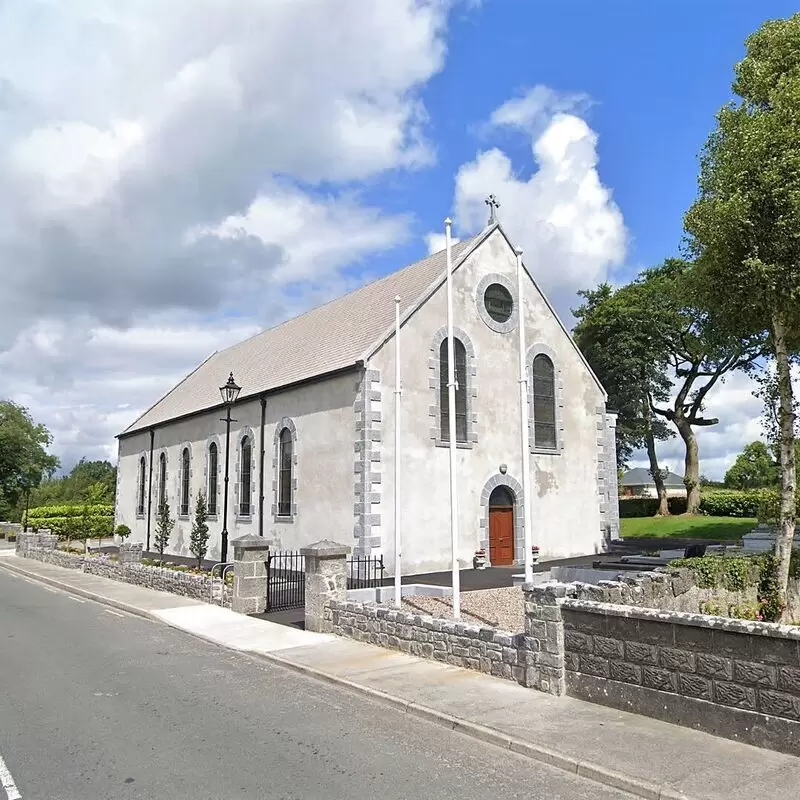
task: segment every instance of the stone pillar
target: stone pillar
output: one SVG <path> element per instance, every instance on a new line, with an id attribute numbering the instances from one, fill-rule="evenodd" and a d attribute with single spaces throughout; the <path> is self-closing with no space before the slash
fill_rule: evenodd
<path id="1" fill-rule="evenodd" d="M 7 532 L 7 537 L 10 535 L 16 535 L 16 540 L 15 549 L 17 554 L 23 557 L 27 555 L 28 550 L 31 546 L 32 538 L 35 534 L 31 532 L 15 531 L 13 529 Z"/>
<path id="2" fill-rule="evenodd" d="M 565 662 L 564 631 L 560 605 L 567 592 L 567 585 L 554 583 L 540 585 L 524 584 L 523 589 L 525 600 L 525 624 L 526 650 L 535 651 L 534 665 L 528 669 L 526 679 L 527 685 L 538 690 L 559 696 L 565 694 Z"/>
<path id="3" fill-rule="evenodd" d="M 137 564 L 141 563 L 143 548 L 143 543 L 139 542 L 122 542 L 119 547 L 119 562 L 124 565 Z"/>
<path id="4" fill-rule="evenodd" d="M 617 413 L 609 411 L 606 415 L 606 445 L 604 455 L 606 501 L 607 505 L 606 512 L 606 523 L 609 535 L 611 540 L 620 538 L 619 503 L 618 470 L 616 451 L 616 441 Z"/>
<path id="5" fill-rule="evenodd" d="M 54 550 L 57 548 L 58 536 L 52 533 L 50 529 L 40 529 L 38 536 L 38 543 L 40 548 L 46 550 Z"/>
<path id="6" fill-rule="evenodd" d="M 327 540 L 323 540 L 299 550 L 305 561 L 305 629 L 310 631 L 331 633 L 330 608 L 326 617 L 326 605 L 330 600 L 347 601 L 347 556 L 351 551 L 351 547 Z"/>
<path id="7" fill-rule="evenodd" d="M 256 614 L 266 611 L 267 571 L 266 563 L 269 553 L 269 544 L 265 538 L 257 536 L 244 536 L 229 542 L 233 548 L 234 572 L 234 587 L 231 607 L 233 611 L 245 614 Z"/>

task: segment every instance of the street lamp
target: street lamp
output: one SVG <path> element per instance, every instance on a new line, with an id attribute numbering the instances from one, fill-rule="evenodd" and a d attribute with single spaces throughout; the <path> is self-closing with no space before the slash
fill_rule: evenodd
<path id="1" fill-rule="evenodd" d="M 228 531 L 227 526 L 229 471 L 230 431 L 231 422 L 237 421 L 231 419 L 231 409 L 238 397 L 242 387 L 237 385 L 231 372 L 227 381 L 220 389 L 221 396 L 226 408 L 226 418 L 223 420 L 226 424 L 225 472 L 224 479 L 223 522 L 221 552 L 221 561 L 226 563 L 227 557 Z"/>

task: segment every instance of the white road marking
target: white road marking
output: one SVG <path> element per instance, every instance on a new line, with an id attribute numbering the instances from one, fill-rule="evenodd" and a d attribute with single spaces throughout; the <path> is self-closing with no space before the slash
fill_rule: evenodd
<path id="1" fill-rule="evenodd" d="M 0 785 L 2 785 L 7 795 L 8 800 L 22 800 L 22 796 L 17 788 L 16 784 L 1 755 L 0 756 Z"/>
<path id="2" fill-rule="evenodd" d="M 68 594 L 68 598 L 76 602 L 81 603 L 85 603 L 86 601 L 84 600 Z"/>
<path id="3" fill-rule="evenodd" d="M 118 617 L 124 617 L 125 615 L 121 613 L 108 609 L 103 609 L 108 613 Z"/>
<path id="4" fill-rule="evenodd" d="M 58 591 L 57 590 L 52 588 L 45 585 L 42 585 L 42 588 L 51 593 L 58 593 Z"/>

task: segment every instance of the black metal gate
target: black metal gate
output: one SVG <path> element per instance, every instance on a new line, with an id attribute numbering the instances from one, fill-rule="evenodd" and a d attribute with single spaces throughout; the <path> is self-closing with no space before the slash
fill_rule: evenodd
<path id="1" fill-rule="evenodd" d="M 267 588 L 266 611 L 270 612 L 303 607 L 305 603 L 305 569 L 304 556 L 298 551 L 279 551 L 269 553 L 266 564 L 267 570 Z M 382 585 L 384 569 L 383 557 L 355 556 L 347 560 L 347 589 L 361 589 L 374 588 Z"/>
<path id="2" fill-rule="evenodd" d="M 304 558 L 299 551 L 284 551 L 274 553 L 270 552 L 267 561 L 267 593 L 266 612 L 303 607 L 305 600 L 305 569 Z"/>

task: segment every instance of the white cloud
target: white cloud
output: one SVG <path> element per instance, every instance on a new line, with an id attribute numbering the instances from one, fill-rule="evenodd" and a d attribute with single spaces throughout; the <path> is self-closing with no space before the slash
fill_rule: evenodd
<path id="1" fill-rule="evenodd" d="M 8 387 L 52 428 L 64 459 L 107 449 L 111 437 L 214 348 L 327 297 L 347 285 L 339 270 L 406 239 L 410 219 L 360 203 L 358 190 L 390 170 L 415 169 L 431 163 L 435 151 L 425 135 L 426 113 L 419 92 L 444 63 L 446 19 L 453 0 L 341 0 L 335 4 L 311 0 L 232 3 L 228 0 L 73 0 L 69 3 L 0 1 L 0 278 L 4 287 L 4 312 L 0 321 L 0 359 Z M 304 293 L 282 291 L 299 280 L 311 287 Z"/>
<path id="2" fill-rule="evenodd" d="M 597 135 L 578 114 L 589 105 L 585 95 L 560 95 L 545 87 L 537 86 L 521 97 L 510 100 L 492 113 L 488 129 L 497 134 L 501 128 L 524 134 L 531 143 L 532 164 L 515 165 L 510 156 L 498 147 L 479 152 L 474 160 L 461 166 L 456 175 L 455 210 L 458 227 L 463 232 L 479 230 L 486 224 L 487 213 L 484 201 L 488 193 L 494 193 L 501 202 L 498 218 L 517 245 L 523 247 L 525 262 L 558 310 L 567 320 L 578 289 L 592 287 L 607 277 L 609 270 L 624 261 L 627 235 L 621 212 L 614 202 L 610 190 L 602 184 L 598 171 Z"/>
<path id="3" fill-rule="evenodd" d="M 726 471 L 747 444 L 758 439 L 766 441 L 763 425 L 763 401 L 753 394 L 759 385 L 745 373 L 737 372 L 729 375 L 723 384 L 716 386 L 709 394 L 704 415 L 719 418 L 719 425 L 695 428 L 699 448 L 701 473 L 714 480 L 722 480 Z M 684 469 L 685 446 L 677 436 L 669 441 L 656 443 L 660 464 L 683 475 Z M 631 466 L 650 467 L 646 455 L 640 451 L 631 462 Z M 795 387 L 800 387 L 800 370 L 795 370 L 793 376 Z"/>
<path id="4" fill-rule="evenodd" d="M 446 234 L 443 232 L 431 232 L 424 237 L 429 255 L 445 249 L 446 245 Z M 460 238 L 452 236 L 451 239 L 452 244 L 457 244 L 460 240 Z"/>

